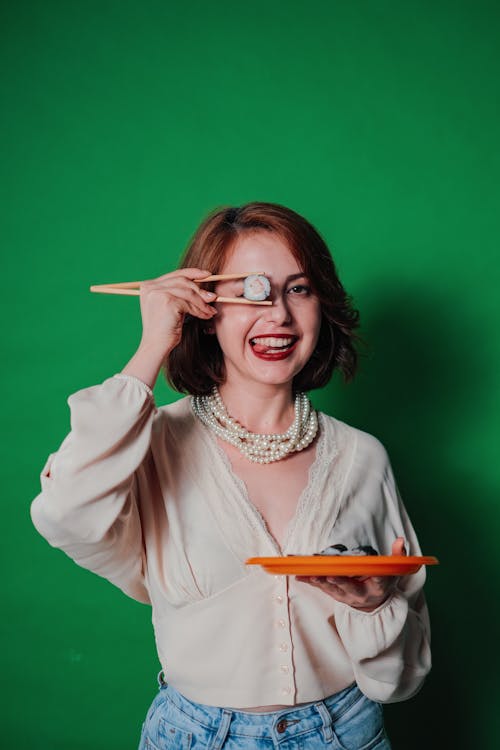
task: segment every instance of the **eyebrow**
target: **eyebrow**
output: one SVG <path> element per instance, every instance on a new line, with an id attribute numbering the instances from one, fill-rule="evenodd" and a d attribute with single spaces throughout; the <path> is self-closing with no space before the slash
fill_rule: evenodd
<path id="1" fill-rule="evenodd" d="M 307 278 L 307 274 L 303 272 L 301 273 L 299 273 L 288 276 L 286 280 L 287 283 L 294 280 L 301 278 Z"/>

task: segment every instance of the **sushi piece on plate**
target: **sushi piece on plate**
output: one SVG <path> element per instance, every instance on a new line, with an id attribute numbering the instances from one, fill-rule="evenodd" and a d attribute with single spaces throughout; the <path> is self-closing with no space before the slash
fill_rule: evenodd
<path id="1" fill-rule="evenodd" d="M 342 555 L 356 556 L 369 555 L 371 556 L 380 554 L 370 545 L 363 545 L 350 549 L 348 549 L 344 544 L 336 544 L 326 548 L 321 552 L 316 554 L 320 556 L 323 555 L 329 556 Z"/>

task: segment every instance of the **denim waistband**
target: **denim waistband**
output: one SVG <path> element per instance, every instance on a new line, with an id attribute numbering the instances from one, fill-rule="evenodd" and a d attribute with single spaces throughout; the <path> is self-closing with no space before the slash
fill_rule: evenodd
<path id="1" fill-rule="evenodd" d="M 161 684 L 161 693 L 189 720 L 213 732 L 225 727 L 227 732 L 255 737 L 274 737 L 278 732 L 278 737 L 286 726 L 288 735 L 298 732 L 322 727 L 326 738 L 331 735 L 331 726 L 363 696 L 356 683 L 337 693 L 326 698 L 299 706 L 291 706 L 277 711 L 265 712 L 250 712 L 228 708 L 219 708 L 193 702 L 183 696 L 169 684 Z"/>

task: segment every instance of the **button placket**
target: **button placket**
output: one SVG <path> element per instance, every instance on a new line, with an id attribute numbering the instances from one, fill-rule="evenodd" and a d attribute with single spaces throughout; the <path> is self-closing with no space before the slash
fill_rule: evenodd
<path id="1" fill-rule="evenodd" d="M 274 603 L 277 608 L 277 618 L 275 619 L 276 647 L 281 657 L 278 663 L 278 667 L 281 677 L 285 677 L 285 681 L 281 681 L 280 691 L 283 699 L 288 698 L 294 691 L 293 681 L 292 656 L 292 649 L 288 608 L 288 600 L 287 596 L 288 580 L 286 576 L 279 575 L 275 575 L 276 588 L 273 594 Z M 287 681 L 291 679 L 291 683 Z"/>

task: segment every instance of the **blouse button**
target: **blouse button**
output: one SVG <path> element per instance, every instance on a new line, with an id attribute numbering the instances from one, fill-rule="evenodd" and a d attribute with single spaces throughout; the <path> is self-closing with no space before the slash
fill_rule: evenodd
<path id="1" fill-rule="evenodd" d="M 278 626 L 281 628 L 285 628 L 286 624 L 284 620 L 282 619 L 281 619 L 277 621 Z"/>
<path id="2" fill-rule="evenodd" d="M 280 651 L 285 652 L 288 650 L 288 645 L 286 643 L 282 643 L 279 648 L 280 648 Z"/>
<path id="3" fill-rule="evenodd" d="M 284 600 L 284 599 L 282 595 L 278 595 L 275 597 L 275 601 L 279 604 L 282 604 Z"/>
<path id="4" fill-rule="evenodd" d="M 287 665 L 281 665 L 280 668 L 281 672 L 288 674 L 289 672 L 289 666 Z"/>
<path id="5" fill-rule="evenodd" d="M 289 695 L 291 693 L 291 689 L 290 687 L 286 687 L 282 689 L 282 693 L 285 695 Z"/>

